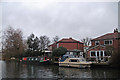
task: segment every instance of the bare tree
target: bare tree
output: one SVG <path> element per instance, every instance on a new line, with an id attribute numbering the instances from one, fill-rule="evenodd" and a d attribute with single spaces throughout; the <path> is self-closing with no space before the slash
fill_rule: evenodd
<path id="1" fill-rule="evenodd" d="M 112 56 L 113 53 L 115 53 L 115 48 L 111 45 L 107 45 L 105 48 L 105 50 L 108 56 Z"/>
<path id="2" fill-rule="evenodd" d="M 0 29 L 0 54 L 2 51 L 2 31 Z"/>
<path id="3" fill-rule="evenodd" d="M 48 47 L 48 46 L 50 42 L 49 37 L 45 36 L 40 36 L 40 49 L 43 50 Z"/>
<path id="4" fill-rule="evenodd" d="M 8 27 L 7 30 L 4 31 L 3 38 L 3 50 L 5 54 L 6 59 L 7 58 L 14 57 L 23 53 L 24 49 L 25 45 L 24 47 L 23 40 L 22 31 L 20 29 L 16 29 L 16 30 L 11 27 Z"/>
<path id="5" fill-rule="evenodd" d="M 53 38 L 53 42 L 56 42 L 60 39 L 58 38 L 60 37 L 56 36 L 54 37 Z"/>
<path id="6" fill-rule="evenodd" d="M 80 41 L 83 42 L 85 46 L 90 46 L 91 44 L 91 38 L 88 37 L 84 38 Z"/>

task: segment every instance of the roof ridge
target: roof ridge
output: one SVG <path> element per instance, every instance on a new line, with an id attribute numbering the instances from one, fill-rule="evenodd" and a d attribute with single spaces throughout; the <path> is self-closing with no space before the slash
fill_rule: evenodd
<path id="1" fill-rule="evenodd" d="M 68 39 L 68 42 L 76 42 L 83 43 L 79 41 L 72 38 L 64 38 L 58 41 L 59 42 L 63 41 L 63 42 L 67 42 Z M 65 39 L 67 41 L 64 41 Z"/>
<path id="2" fill-rule="evenodd" d="M 97 37 L 91 40 L 95 40 L 104 39 L 117 38 L 117 34 L 115 33 L 108 33 L 106 34 L 105 34 L 101 36 Z M 118 34 L 120 34 L 119 32 Z"/>

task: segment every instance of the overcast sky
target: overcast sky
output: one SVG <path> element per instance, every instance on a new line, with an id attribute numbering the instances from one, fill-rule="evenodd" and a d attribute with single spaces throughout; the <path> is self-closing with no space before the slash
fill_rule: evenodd
<path id="1" fill-rule="evenodd" d="M 106 33 L 113 32 L 113 28 L 114 29 L 118 27 L 118 3 L 116 2 L 46 2 L 42 1 L 44 2 L 30 2 L 32 3 L 24 2 L 8 2 L 2 3 L 2 21 L 3 29 L 7 28 L 9 24 L 10 25 L 15 29 L 19 28 L 23 31 L 24 37 L 26 37 L 33 33 L 37 36 L 46 35 L 52 39 L 52 37 L 56 36 L 57 35 L 61 38 L 67 38 L 71 37 L 75 39 L 79 40 L 85 37 L 89 37 L 93 38 L 97 37 Z"/>

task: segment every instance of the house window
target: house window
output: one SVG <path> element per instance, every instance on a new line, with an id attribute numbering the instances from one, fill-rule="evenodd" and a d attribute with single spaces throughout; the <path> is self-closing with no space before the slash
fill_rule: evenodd
<path id="1" fill-rule="evenodd" d="M 105 40 L 104 43 L 104 45 L 112 45 L 112 40 Z"/>
<path id="2" fill-rule="evenodd" d="M 68 54 L 69 54 L 69 52 L 65 53 Z"/>
<path id="3" fill-rule="evenodd" d="M 91 54 L 91 56 L 95 56 L 95 51 L 92 51 Z"/>
<path id="4" fill-rule="evenodd" d="M 70 55 L 73 55 L 73 52 L 70 52 Z"/>
<path id="5" fill-rule="evenodd" d="M 99 41 L 95 41 L 95 45 L 99 45 L 100 42 Z"/>

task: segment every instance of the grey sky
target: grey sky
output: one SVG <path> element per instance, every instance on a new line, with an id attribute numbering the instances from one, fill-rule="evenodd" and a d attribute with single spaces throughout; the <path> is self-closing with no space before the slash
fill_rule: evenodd
<path id="1" fill-rule="evenodd" d="M 120 31 L 120 15 L 118 15 L 118 23 L 119 33 Z M 118 14 L 120 14 L 120 2 L 119 0 L 118 7 Z"/>
<path id="2" fill-rule="evenodd" d="M 85 37 L 89 37 L 93 38 L 109 32 L 113 32 L 113 29 L 118 27 L 118 3 L 116 2 L 48 2 L 42 2 L 44 3 L 38 2 L 34 2 L 30 3 L 24 2 L 4 2 L 6 3 L 2 3 L 2 17 L 3 15 L 2 21 L 3 29 L 4 29 L 10 25 L 15 28 L 20 28 L 23 32 L 25 37 L 29 36 L 32 32 L 33 33 L 38 36 L 45 35 L 49 36 L 51 39 L 56 35 L 57 35 L 61 38 L 72 37 L 75 39 L 79 40 Z"/>

